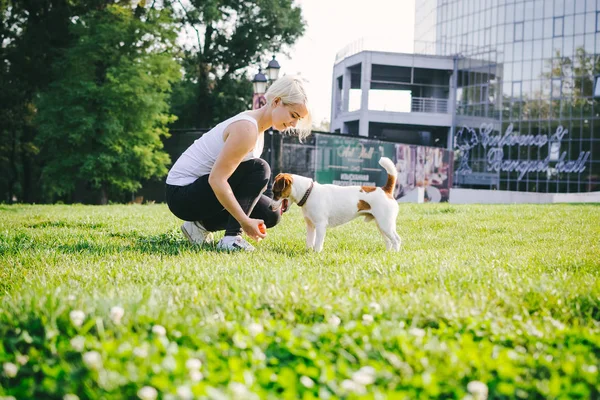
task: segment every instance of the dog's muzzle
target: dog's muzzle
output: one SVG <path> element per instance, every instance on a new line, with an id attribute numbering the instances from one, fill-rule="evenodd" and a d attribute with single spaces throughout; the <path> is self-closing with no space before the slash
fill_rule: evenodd
<path id="1" fill-rule="evenodd" d="M 274 211 L 278 211 L 279 209 L 280 214 L 282 214 L 288 210 L 289 206 L 289 199 L 285 198 L 278 201 L 272 201 L 270 208 Z"/>

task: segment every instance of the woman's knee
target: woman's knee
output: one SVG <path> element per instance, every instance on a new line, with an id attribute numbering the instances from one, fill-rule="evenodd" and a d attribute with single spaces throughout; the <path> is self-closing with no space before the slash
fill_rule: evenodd
<path id="1" fill-rule="evenodd" d="M 270 179 L 271 173 L 271 169 L 268 163 L 264 160 L 260 158 L 256 158 L 251 160 L 249 160 L 253 162 L 253 172 L 260 176 L 261 176 L 266 180 Z"/>
<path id="2" fill-rule="evenodd" d="M 281 220 L 281 216 L 279 210 L 271 210 L 271 199 L 263 195 L 259 199 L 255 207 L 251 213 L 250 217 L 263 220 L 267 228 L 273 227 L 278 224 Z"/>
<path id="3" fill-rule="evenodd" d="M 271 228 L 277 225 L 281 220 L 281 216 L 279 212 L 280 211 L 272 211 L 263 216 L 263 220 L 267 228 Z"/>
<path id="4" fill-rule="evenodd" d="M 264 160 L 260 158 L 256 158 L 243 162 L 240 166 L 243 171 L 242 175 L 246 177 L 242 179 L 246 184 L 250 184 L 264 190 L 267 186 L 271 175 L 271 170 L 269 164 Z"/>

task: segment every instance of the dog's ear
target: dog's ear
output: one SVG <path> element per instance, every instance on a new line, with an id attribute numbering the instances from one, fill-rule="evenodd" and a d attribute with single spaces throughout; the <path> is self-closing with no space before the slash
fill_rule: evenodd
<path id="1" fill-rule="evenodd" d="M 291 187 L 292 182 L 292 178 L 290 174 L 283 173 L 279 173 L 275 178 L 273 186 L 273 192 L 279 194 L 288 194 L 287 189 Z"/>
<path id="2" fill-rule="evenodd" d="M 280 192 L 282 191 L 284 184 L 283 174 L 281 173 L 280 173 L 275 177 L 273 187 L 273 191 Z"/>
<path id="3" fill-rule="evenodd" d="M 290 174 L 283 174 L 284 186 L 284 188 L 291 186 L 293 180 Z"/>

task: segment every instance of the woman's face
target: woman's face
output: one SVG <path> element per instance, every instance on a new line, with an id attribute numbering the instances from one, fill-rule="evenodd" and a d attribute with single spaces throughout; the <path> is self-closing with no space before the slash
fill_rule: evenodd
<path id="1" fill-rule="evenodd" d="M 305 104 L 292 104 L 284 105 L 282 101 L 279 98 L 274 100 L 275 105 L 272 111 L 272 125 L 275 130 L 283 131 L 289 128 L 294 128 L 300 119 L 305 118 L 308 114 L 308 110 Z"/>

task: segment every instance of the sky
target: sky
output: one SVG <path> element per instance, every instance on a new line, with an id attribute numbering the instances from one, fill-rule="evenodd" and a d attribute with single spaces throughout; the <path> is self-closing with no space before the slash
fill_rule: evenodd
<path id="1" fill-rule="evenodd" d="M 346 46 L 362 38 L 365 43 L 376 45 L 378 49 L 368 48 L 374 50 L 382 50 L 413 53 L 415 0 L 336 0 L 296 0 L 296 4 L 301 7 L 306 25 L 305 34 L 288 51 L 289 57 L 283 54 L 275 54 L 281 66 L 280 74 L 301 74 L 308 82 L 307 88 L 313 123 L 317 125 L 324 119 L 330 120 L 331 109 L 332 81 L 333 68 L 336 54 Z"/>

